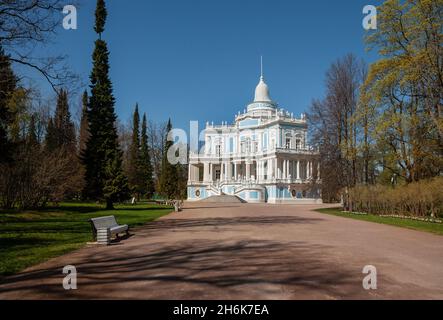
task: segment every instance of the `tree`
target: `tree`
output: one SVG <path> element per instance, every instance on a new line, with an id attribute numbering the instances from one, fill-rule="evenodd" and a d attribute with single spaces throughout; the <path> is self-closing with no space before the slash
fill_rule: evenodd
<path id="1" fill-rule="evenodd" d="M 11 124 L 13 120 L 14 116 L 8 106 L 8 102 L 13 94 L 16 88 L 17 83 L 17 79 L 12 69 L 10 60 L 8 56 L 4 52 L 0 45 L 0 163 L 11 160 L 10 155 L 12 147 L 12 143 L 8 136 L 8 129 Z"/>
<path id="2" fill-rule="evenodd" d="M 136 104 L 135 110 L 133 116 L 132 129 L 131 144 L 129 148 L 129 153 L 127 169 L 129 186 L 138 198 L 140 198 L 140 195 L 143 191 L 143 175 L 142 177 L 140 158 L 141 160 L 140 139 L 140 128 L 139 130 L 140 120 L 138 108 L 138 104 Z"/>
<path id="3" fill-rule="evenodd" d="M 113 209 L 113 202 L 122 202 L 130 198 L 130 190 L 127 178 L 124 174 L 122 168 L 122 163 L 120 151 L 118 150 L 119 156 L 115 156 L 112 150 L 109 152 L 112 153 L 108 158 L 109 159 L 106 163 L 106 167 L 104 169 L 105 174 L 104 176 L 105 178 L 103 190 L 103 195 L 106 201 L 107 206 L 105 207 L 108 209 Z"/>
<path id="4" fill-rule="evenodd" d="M 349 189 L 364 179 L 363 167 L 371 168 L 363 163 L 362 158 L 368 158 L 364 148 L 359 149 L 359 140 L 365 140 L 365 130 L 361 130 L 362 125 L 365 121 L 358 117 L 359 99 L 359 89 L 363 81 L 364 71 L 366 67 L 364 63 L 351 54 L 349 54 L 333 63 L 326 74 L 326 97 L 322 100 L 314 100 L 308 115 L 314 143 L 318 146 L 320 151 L 322 178 L 322 193 L 324 202 L 332 202 L 340 199 L 340 194 L 345 188 Z"/>
<path id="5" fill-rule="evenodd" d="M 57 148 L 65 148 L 71 151 L 76 150 L 76 140 L 74 123 L 72 122 L 70 113 L 69 108 L 67 92 L 64 90 L 60 90 L 57 101 L 57 104 L 53 121 L 54 126 L 54 130 L 56 145 Z"/>
<path id="6" fill-rule="evenodd" d="M 88 102 L 88 95 L 86 90 L 85 90 L 82 97 L 82 110 L 80 123 L 79 138 L 79 147 L 78 149 L 80 154 L 84 151 L 86 147 L 86 143 L 89 138 L 89 130 L 87 114 Z"/>
<path id="7" fill-rule="evenodd" d="M 55 150 L 57 148 L 56 131 L 54 125 L 54 123 L 52 117 L 48 119 L 45 141 L 45 147 L 48 152 Z"/>
<path id="8" fill-rule="evenodd" d="M 168 140 L 166 134 L 164 145 L 163 155 L 162 162 L 159 184 L 160 194 L 169 199 L 173 199 L 179 195 L 179 184 L 178 177 L 177 166 L 170 163 L 167 155 L 168 151 L 173 144 L 172 142 Z M 170 118 L 167 124 L 166 129 L 167 134 L 173 129 Z"/>
<path id="9" fill-rule="evenodd" d="M 43 46 L 50 42 L 60 23 L 60 14 L 66 1 L 60 0 L 27 0 L 13 1 L 9 0 L 7 1 L 0 1 L 0 43 L 5 51 L 10 54 L 10 62 L 21 65 L 25 67 L 33 69 L 42 75 L 57 92 L 57 87 L 73 83 L 71 82 L 77 78 L 63 63 L 65 57 L 60 55 L 56 56 L 44 57 L 36 56 L 34 48 L 37 46 Z"/>
<path id="10" fill-rule="evenodd" d="M 376 143 L 378 149 L 384 151 L 382 166 L 387 176 L 396 175 L 408 183 L 441 175 L 443 167 L 443 49 L 441 43 L 443 24 L 442 10 L 443 0 L 410 0 L 404 1 L 390 0 L 383 3 L 378 9 L 379 21 L 378 29 L 368 35 L 367 41 L 370 48 L 377 48 L 381 58 L 370 67 L 369 73 L 363 87 L 362 101 L 372 109 L 374 116 L 371 134 Z"/>
<path id="11" fill-rule="evenodd" d="M 140 162 L 143 180 L 144 182 L 142 192 L 149 200 L 154 194 L 155 190 L 155 186 L 153 174 L 153 168 L 151 160 L 150 151 L 147 132 L 147 118 L 145 113 L 143 116 L 141 134 L 141 143 L 140 158 Z"/>
<path id="12" fill-rule="evenodd" d="M 39 145 L 39 142 L 37 138 L 36 127 L 36 122 L 35 118 L 36 118 L 35 114 L 32 114 L 30 120 L 28 131 L 27 139 L 27 143 L 31 146 L 34 147 Z"/>
<path id="13" fill-rule="evenodd" d="M 117 118 L 115 114 L 114 106 L 115 100 L 113 94 L 112 84 L 109 77 L 109 53 L 106 42 L 101 37 L 103 31 L 107 15 L 104 0 L 97 0 L 96 21 L 95 29 L 99 36 L 95 43 L 95 47 L 93 55 L 93 69 L 90 77 L 91 81 L 91 95 L 89 101 L 87 116 L 89 125 L 89 138 L 86 144 L 86 148 L 82 154 L 83 163 L 85 164 L 86 172 L 85 176 L 86 184 L 84 195 L 92 199 L 105 199 L 108 210 L 113 208 L 113 203 L 117 198 L 119 202 L 129 197 L 127 181 L 123 174 L 121 157 L 123 156 L 119 149 L 116 122 Z"/>
<path id="14" fill-rule="evenodd" d="M 44 47 L 52 41 L 55 34 L 60 25 L 60 14 L 66 4 L 63 0 L 8 0 L 4 1 L 0 1 L 0 47 L 1 55 L 8 55 L 8 61 L 14 65 L 18 65 L 23 68 L 29 68 L 39 73 L 46 79 L 56 92 L 58 87 L 72 83 L 77 78 L 64 63 L 66 56 L 59 55 L 55 56 L 51 56 L 45 51 L 45 57 L 38 55 L 39 50 L 33 50 L 38 47 Z M 77 1 L 75 0 L 69 4 L 77 5 Z M 5 76 L 9 73 L 4 73 L 2 69 L 0 74 Z"/>

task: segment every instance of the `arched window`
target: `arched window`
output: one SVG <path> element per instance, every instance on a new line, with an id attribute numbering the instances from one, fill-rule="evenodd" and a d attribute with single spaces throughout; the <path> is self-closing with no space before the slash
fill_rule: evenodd
<path id="1" fill-rule="evenodd" d="M 287 133 L 285 137 L 285 148 L 287 149 L 291 149 L 292 147 L 292 137 L 290 133 Z"/>
<path id="2" fill-rule="evenodd" d="M 301 136 L 299 135 L 297 135 L 296 138 L 296 149 L 298 150 L 303 148 L 303 141 Z"/>

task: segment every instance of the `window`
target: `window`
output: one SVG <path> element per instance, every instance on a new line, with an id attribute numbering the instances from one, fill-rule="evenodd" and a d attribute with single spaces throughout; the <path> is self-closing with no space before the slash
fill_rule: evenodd
<path id="1" fill-rule="evenodd" d="M 252 150 L 251 139 L 247 139 L 247 153 L 251 153 Z"/>
<path id="2" fill-rule="evenodd" d="M 286 149 L 290 149 L 291 147 L 291 139 L 290 138 L 286 138 L 286 146 L 285 144 Z"/>
<path id="3" fill-rule="evenodd" d="M 301 149 L 301 140 L 300 139 L 296 139 L 296 148 L 297 150 Z"/>
<path id="4" fill-rule="evenodd" d="M 219 158 L 221 155 L 221 145 L 217 145 L 216 148 L 216 154 Z"/>

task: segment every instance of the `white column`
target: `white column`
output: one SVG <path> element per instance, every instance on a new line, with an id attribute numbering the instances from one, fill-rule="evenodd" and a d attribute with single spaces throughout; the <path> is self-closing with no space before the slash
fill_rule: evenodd
<path id="1" fill-rule="evenodd" d="M 300 160 L 297 160 L 297 180 L 300 180 Z"/>
<path id="2" fill-rule="evenodd" d="M 313 168 L 313 161 L 311 161 L 310 164 L 310 178 L 313 178 L 313 171 L 314 173 Z"/>
<path id="3" fill-rule="evenodd" d="M 272 177 L 272 160 L 268 160 L 267 163 L 267 177 L 269 181 Z"/>
<path id="4" fill-rule="evenodd" d="M 309 179 L 310 177 L 310 161 L 307 161 L 306 164 L 306 178 Z"/>
<path id="5" fill-rule="evenodd" d="M 320 161 L 318 161 L 317 166 L 317 179 L 321 179 L 320 170 Z"/>
<path id="6" fill-rule="evenodd" d="M 262 162 L 263 161 L 259 160 L 257 162 L 257 172 L 258 180 L 261 181 L 263 180 L 262 169 Z"/>
<path id="7" fill-rule="evenodd" d="M 250 164 L 248 163 L 246 163 L 246 179 L 249 180 L 250 180 L 251 176 Z"/>
<path id="8" fill-rule="evenodd" d="M 209 177 L 209 163 L 205 162 L 204 165 L 204 171 L 203 178 L 204 182 L 207 182 Z"/>
<path id="9" fill-rule="evenodd" d="M 291 174 L 289 170 L 289 160 L 286 160 L 286 179 L 289 179 L 289 175 Z"/>
<path id="10" fill-rule="evenodd" d="M 286 179 L 286 160 L 282 160 L 282 179 Z"/>
<path id="11" fill-rule="evenodd" d="M 197 181 L 198 183 L 199 179 L 199 167 L 196 165 L 194 165 L 194 170 L 193 181 Z"/>

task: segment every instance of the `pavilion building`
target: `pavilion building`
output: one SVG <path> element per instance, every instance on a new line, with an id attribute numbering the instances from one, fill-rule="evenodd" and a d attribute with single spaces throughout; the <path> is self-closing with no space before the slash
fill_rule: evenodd
<path id="1" fill-rule="evenodd" d="M 197 201 L 216 196 L 225 195 L 235 196 L 248 203 L 261 203 L 265 202 L 275 204 L 298 203 L 321 203 L 321 188 L 319 152 L 308 145 L 308 137 L 306 116 L 302 114 L 300 118 L 296 118 L 293 114 L 279 107 L 270 97 L 269 90 L 262 73 L 260 80 L 255 90 L 254 101 L 248 105 L 243 114 L 239 113 L 231 126 L 224 122 L 219 126 L 207 123 L 204 133 L 204 146 L 199 154 L 191 154 L 189 163 L 188 200 Z"/>

